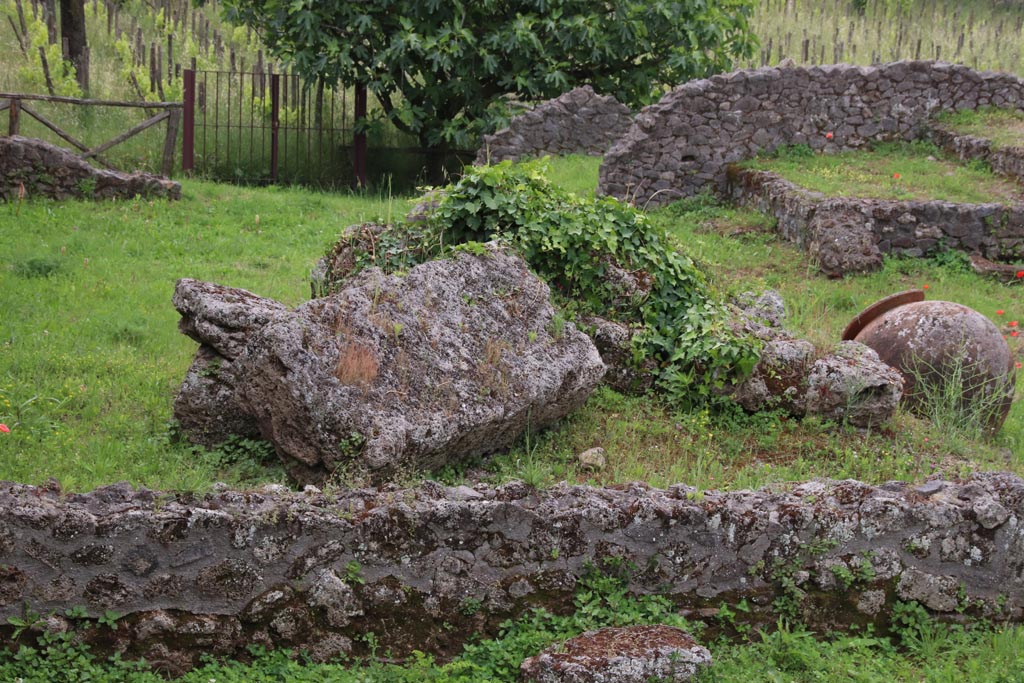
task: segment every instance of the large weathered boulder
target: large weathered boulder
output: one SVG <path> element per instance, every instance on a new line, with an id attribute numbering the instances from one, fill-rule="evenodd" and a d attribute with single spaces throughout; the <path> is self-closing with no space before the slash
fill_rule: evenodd
<path id="1" fill-rule="evenodd" d="M 302 482 L 315 482 L 342 468 L 357 467 L 379 480 L 403 468 L 431 468 L 507 447 L 528 430 L 547 426 L 582 405 L 606 370 L 592 342 L 552 307 L 547 286 L 531 273 L 523 260 L 491 244 L 484 255 L 461 254 L 452 259 L 427 262 L 398 277 L 370 268 L 347 280 L 337 293 L 307 302 L 292 311 L 243 291 L 182 280 L 174 301 L 183 315 L 182 330 L 230 361 L 230 373 L 217 375 L 218 385 L 185 382 L 176 405 L 204 404 L 187 392 L 217 390 L 204 405 L 220 400 L 228 412 L 216 419 L 254 418 L 262 437 L 272 442 L 293 475 Z M 226 382 L 232 384 L 229 400 L 221 400 Z M 191 420 L 208 434 L 214 430 L 199 420 Z"/>
<path id="2" fill-rule="evenodd" d="M 164 177 L 141 172 L 129 173 L 95 168 L 69 150 L 38 139 L 19 136 L 0 136 L 0 199 L 12 200 L 18 196 L 22 186 L 29 196 L 42 196 L 57 199 L 79 198 L 84 199 L 132 198 L 136 196 L 181 199 L 181 185 Z"/>
<path id="3" fill-rule="evenodd" d="M 521 679 L 529 683 L 646 683 L 652 680 L 674 683 L 691 680 L 700 667 L 711 665 L 711 655 L 708 649 L 700 645 L 686 632 L 678 628 L 661 625 L 642 625 L 626 627 L 608 627 L 584 633 L 563 643 L 558 643 L 527 659 L 521 665 Z"/>

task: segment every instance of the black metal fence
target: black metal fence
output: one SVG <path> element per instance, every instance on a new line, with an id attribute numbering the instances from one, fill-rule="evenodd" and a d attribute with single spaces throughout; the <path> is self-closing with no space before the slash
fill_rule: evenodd
<path id="1" fill-rule="evenodd" d="M 365 136 L 353 133 L 356 116 L 365 116 L 365 93 L 306 82 L 294 74 L 266 72 L 206 71 L 184 70 L 183 149 L 183 171 L 219 181 L 250 184 L 299 184 L 332 188 L 365 184 Z"/>

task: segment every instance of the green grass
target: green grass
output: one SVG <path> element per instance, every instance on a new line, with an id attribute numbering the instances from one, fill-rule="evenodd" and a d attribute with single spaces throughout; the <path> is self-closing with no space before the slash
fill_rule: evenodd
<path id="1" fill-rule="evenodd" d="M 29 201 L 24 206 L 0 205 L 0 237 L 6 246 L 0 260 L 0 347 L 0 420 L 12 429 L 0 442 L 0 478 L 38 484 L 53 475 L 71 489 L 85 489 L 123 479 L 157 488 L 204 488 L 217 479 L 239 484 L 238 473 L 215 469 L 222 454 L 206 460 L 180 444 L 170 443 L 171 401 L 197 345 L 176 331 L 177 315 L 170 302 L 175 282 L 180 276 L 211 280 L 295 304 L 309 297 L 307 277 L 314 260 L 346 225 L 380 217 L 404 216 L 406 201 L 277 189 L 247 189 L 187 181 L 182 201 L 75 202 Z"/>
<path id="2" fill-rule="evenodd" d="M 985 108 L 977 110 L 963 110 L 955 112 L 945 112 L 936 116 L 936 121 L 944 127 L 958 133 L 990 140 L 995 148 L 1014 147 L 1024 147 L 1024 111 L 992 108 Z"/>
<path id="3" fill-rule="evenodd" d="M 378 217 L 402 217 L 410 200 L 322 194 L 299 190 L 246 189 L 186 181 L 183 201 L 94 203 L 35 200 L 0 207 L 0 238 L 7 247 L 0 259 L 0 345 L 0 420 L 13 430 L 0 436 L 0 478 L 38 484 L 53 476 L 74 491 L 122 480 L 161 489 L 204 489 L 217 479 L 241 486 L 283 479 L 279 469 L 264 470 L 245 461 L 246 443 L 209 453 L 173 441 L 171 402 L 197 345 L 176 331 L 177 315 L 169 301 L 177 277 L 194 277 L 239 287 L 295 305 L 308 297 L 307 272 L 316 258 L 346 225 Z M 684 481 L 706 488 L 741 488 L 821 476 L 860 478 L 869 481 L 921 478 L 938 471 L 953 477 L 975 468 L 1024 471 L 1024 435 L 1021 402 L 1016 402 L 1005 427 L 991 442 L 940 438 L 929 424 L 901 414 L 894 426 L 867 435 L 811 420 L 797 421 L 774 415 L 755 416 L 680 413 L 654 399 L 626 397 L 601 389 L 583 409 L 546 434 L 477 466 L 476 476 L 495 481 L 518 477 L 540 485 L 562 480 L 608 484 L 640 479 L 659 486 Z M 977 277 L 958 261 L 888 260 L 882 272 L 837 282 L 817 276 L 801 253 L 775 238 L 766 217 L 697 199 L 652 213 L 682 248 L 705 264 L 722 294 L 771 287 L 781 290 L 789 305 L 792 329 L 823 347 L 835 342 L 846 323 L 869 303 L 891 292 L 928 284 L 930 296 L 965 303 L 1002 324 L 1024 317 L 1017 289 Z M 598 159 L 551 160 L 554 181 L 581 188 L 595 187 Z M 595 445 L 607 448 L 609 465 L 599 474 L 577 471 L 574 455 Z M 462 468 L 432 476 L 458 477 Z"/>
<path id="4" fill-rule="evenodd" d="M 773 172 L 803 188 L 832 196 L 924 201 L 937 200 L 960 203 L 1018 203 L 1024 200 L 1024 188 L 1009 179 L 996 175 L 981 164 L 964 164 L 946 159 L 938 148 L 926 143 L 887 143 L 876 145 L 869 149 L 828 154 L 818 154 L 803 146 L 779 149 L 776 154 L 762 157 L 743 163 L 745 167 Z"/>

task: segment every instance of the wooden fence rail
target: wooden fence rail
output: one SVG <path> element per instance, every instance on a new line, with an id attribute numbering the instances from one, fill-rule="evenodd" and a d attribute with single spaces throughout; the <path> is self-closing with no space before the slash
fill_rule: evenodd
<path id="1" fill-rule="evenodd" d="M 27 114 L 80 151 L 83 159 L 94 159 L 109 169 L 115 168 L 100 155 L 113 147 L 162 122 L 167 121 L 161 169 L 162 175 L 169 177 L 173 172 L 176 143 L 181 122 L 183 102 L 131 102 L 85 99 L 58 96 L 0 92 L 0 112 L 8 110 L 8 135 L 19 135 L 21 114 Z M 91 147 L 78 140 L 25 103 L 35 101 L 69 104 L 79 106 L 125 107 L 142 109 L 147 113 L 157 112 L 145 120 L 104 143 Z"/>

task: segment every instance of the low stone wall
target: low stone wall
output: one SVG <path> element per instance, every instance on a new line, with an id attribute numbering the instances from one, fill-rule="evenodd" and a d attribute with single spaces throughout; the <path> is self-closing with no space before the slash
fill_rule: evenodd
<path id="1" fill-rule="evenodd" d="M 23 185 L 27 197 L 46 197 L 61 200 L 74 198 L 83 199 L 130 199 L 137 196 L 181 199 L 181 184 L 160 176 L 144 173 L 124 173 L 95 168 L 68 150 L 38 139 L 15 136 L 0 136 L 0 198 L 10 201 L 17 199 Z"/>
<path id="2" fill-rule="evenodd" d="M 891 483 L 875 487 L 853 481 L 804 483 L 785 491 L 697 492 L 680 485 L 662 491 L 639 484 L 603 489 L 562 485 L 541 492 L 521 484 L 448 488 L 428 482 L 417 488 L 291 492 L 272 486 L 253 492 L 225 491 L 202 496 L 161 493 L 116 484 L 83 495 L 8 483 L 0 487 L 0 623 L 29 609 L 44 616 L 41 626 L 52 629 L 77 628 L 99 649 L 143 657 L 170 673 L 193 666 L 201 654 L 238 655 L 248 644 L 304 648 L 318 659 L 360 650 L 359 635 L 372 631 L 382 646 L 400 657 L 414 648 L 444 654 L 455 652 L 471 633 L 493 634 L 500 621 L 538 604 L 557 611 L 570 609 L 575 583 L 593 567 L 628 566 L 631 592 L 664 595 L 698 616 L 746 598 L 756 623 L 773 623 L 780 605 L 822 630 L 868 620 L 883 625 L 894 600 L 916 600 L 937 613 L 956 616 L 959 612 L 1020 621 L 1024 614 L 1024 481 L 1011 474 L 978 474 L 963 482 Z M 114 631 L 98 622 L 107 609 L 122 614 Z"/>
<path id="3" fill-rule="evenodd" d="M 724 191 L 727 165 L 785 145 L 806 144 L 816 150 L 835 151 L 858 148 L 874 140 L 912 140 L 924 136 L 924 125 L 936 110 L 974 109 L 981 106 L 1024 107 L 1024 81 L 1006 73 L 976 72 L 964 66 L 924 61 L 903 61 L 872 67 L 841 65 L 806 67 L 771 67 L 714 76 L 680 85 L 638 114 L 629 130 L 606 154 L 600 172 L 599 193 L 635 202 L 639 206 L 656 206 L 705 191 Z"/>
<path id="4" fill-rule="evenodd" d="M 610 96 L 597 95 L 590 86 L 582 86 L 541 104 L 532 110 L 512 119 L 508 127 L 485 137 L 474 163 L 478 165 L 547 154 L 554 155 L 576 153 L 601 156 L 626 132 L 632 122 L 632 114 L 628 108 Z"/>
<path id="5" fill-rule="evenodd" d="M 827 197 L 800 187 L 773 173 L 732 166 L 728 170 L 725 194 L 736 202 L 752 206 L 778 218 L 777 233 L 805 249 L 827 275 L 836 276 L 873 270 L 881 265 L 881 254 L 889 253 L 910 256 L 923 256 L 946 248 L 981 254 L 992 261 L 1024 260 L 1024 205 L 980 204 L 958 204 L 940 201 L 909 201 Z"/>
<path id="6" fill-rule="evenodd" d="M 947 152 L 963 161 L 981 161 L 989 165 L 993 171 L 1013 178 L 1024 184 L 1024 147 L 996 147 L 990 140 L 978 137 L 958 134 L 939 125 L 930 128 L 928 135 L 933 142 Z"/>

